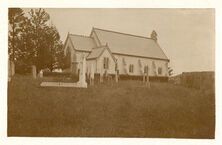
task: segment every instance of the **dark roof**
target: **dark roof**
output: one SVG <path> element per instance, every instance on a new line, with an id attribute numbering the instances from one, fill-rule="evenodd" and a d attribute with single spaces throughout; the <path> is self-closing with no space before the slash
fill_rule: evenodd
<path id="1" fill-rule="evenodd" d="M 107 49 L 107 50 L 111 56 L 115 63 L 116 61 L 116 60 L 112 53 L 107 45 L 103 46 L 101 46 L 99 47 L 93 48 L 91 52 L 87 57 L 88 61 L 90 59 L 96 59 L 101 56 L 103 52 Z"/>

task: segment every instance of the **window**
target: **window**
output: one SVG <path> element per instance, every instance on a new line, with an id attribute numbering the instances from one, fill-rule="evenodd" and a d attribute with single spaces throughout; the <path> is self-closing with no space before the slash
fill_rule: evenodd
<path id="1" fill-rule="evenodd" d="M 145 66 L 144 67 L 144 73 L 147 74 L 148 72 L 148 68 L 149 70 L 148 65 L 147 65 Z"/>
<path id="2" fill-rule="evenodd" d="M 104 57 L 104 62 L 103 63 L 104 69 L 108 69 L 109 67 L 109 58 L 108 57 Z"/>
<path id="3" fill-rule="evenodd" d="M 133 73 L 134 66 L 132 65 L 134 64 L 130 64 L 129 67 L 129 72 L 132 73 Z"/>
<path id="4" fill-rule="evenodd" d="M 162 68 L 160 67 L 158 67 L 158 74 L 161 75 L 162 73 Z"/>

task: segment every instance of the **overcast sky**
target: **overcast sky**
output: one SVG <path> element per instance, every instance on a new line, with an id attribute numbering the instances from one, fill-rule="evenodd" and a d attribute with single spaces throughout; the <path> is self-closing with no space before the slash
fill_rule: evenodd
<path id="1" fill-rule="evenodd" d="M 62 40 L 64 43 L 68 32 L 75 34 L 88 35 L 89 37 L 92 27 L 105 29 L 143 36 L 150 37 L 150 33 L 154 30 L 158 33 L 158 42 L 170 60 L 170 65 L 173 69 L 175 74 L 177 74 L 186 71 L 209 71 L 214 70 L 214 43 L 215 39 L 214 20 L 214 9 L 45 9 L 50 15 L 51 21 L 57 28 L 60 34 Z"/>

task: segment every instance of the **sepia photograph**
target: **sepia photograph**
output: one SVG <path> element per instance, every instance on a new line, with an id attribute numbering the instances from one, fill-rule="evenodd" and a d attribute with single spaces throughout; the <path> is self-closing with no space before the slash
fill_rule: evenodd
<path id="1" fill-rule="evenodd" d="M 7 130 L 7 137 L 98 137 L 133 138 L 154 138 L 215 139 L 215 48 L 215 9 L 211 8 L 32 8 L 10 7 L 8 11 L 8 45 Z"/>

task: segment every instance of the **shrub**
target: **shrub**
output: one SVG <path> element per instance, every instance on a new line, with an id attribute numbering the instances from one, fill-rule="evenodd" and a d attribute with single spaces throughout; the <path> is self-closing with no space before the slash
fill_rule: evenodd
<path id="1" fill-rule="evenodd" d="M 61 72 L 63 73 L 55 72 L 43 72 L 43 76 L 52 77 L 54 77 L 54 80 L 58 81 L 62 81 L 68 79 L 68 78 L 75 82 L 79 80 L 79 77 L 76 75 L 72 73 L 68 72 Z"/>
<path id="2" fill-rule="evenodd" d="M 31 66 L 26 64 L 22 62 L 16 62 L 15 67 L 15 73 L 20 74 L 26 74 L 31 73 L 32 68 L 31 67 Z"/>

